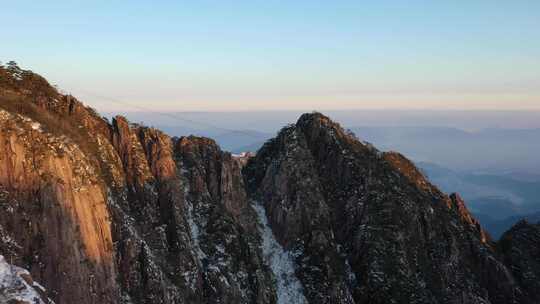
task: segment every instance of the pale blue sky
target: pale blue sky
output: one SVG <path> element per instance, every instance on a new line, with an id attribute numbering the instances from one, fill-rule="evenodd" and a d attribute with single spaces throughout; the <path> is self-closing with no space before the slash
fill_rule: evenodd
<path id="1" fill-rule="evenodd" d="M 126 109 L 95 96 L 100 95 L 159 110 L 182 110 L 341 109 L 387 108 L 408 109 L 540 109 L 540 1 L 282 1 L 2 1 L 0 6 L 1 34 L 0 61 L 16 60 L 24 67 L 35 71 L 102 111 Z"/>

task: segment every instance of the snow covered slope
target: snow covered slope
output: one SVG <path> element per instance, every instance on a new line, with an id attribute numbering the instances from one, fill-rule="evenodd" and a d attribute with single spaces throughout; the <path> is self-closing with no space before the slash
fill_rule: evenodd
<path id="1" fill-rule="evenodd" d="M 275 276 L 276 280 L 277 304 L 295 303 L 299 304 L 308 303 L 304 296 L 302 285 L 300 281 L 295 274 L 295 265 L 292 254 L 286 251 L 278 242 L 274 236 L 271 228 L 268 223 L 268 221 L 264 207 L 259 202 L 252 205 L 257 213 L 260 225 L 260 233 L 263 240 L 262 249 L 264 255 L 265 261 L 270 267 Z"/>

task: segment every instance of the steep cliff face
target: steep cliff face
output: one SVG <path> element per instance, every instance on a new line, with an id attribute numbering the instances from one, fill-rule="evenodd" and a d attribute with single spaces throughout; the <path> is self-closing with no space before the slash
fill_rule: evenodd
<path id="1" fill-rule="evenodd" d="M 10 248 L 16 261 L 25 265 L 37 280 L 46 283 L 49 291 L 52 295 L 61 294 L 66 302 L 111 301 L 119 290 L 115 280 L 114 253 L 112 244 L 111 223 L 107 205 L 107 197 L 104 185 L 82 151 L 67 138 L 57 137 L 42 130 L 40 124 L 27 118 L 0 110 L 0 186 L 2 190 L 0 225 L 11 241 Z M 85 286 L 85 288 L 73 288 L 76 286 Z"/>
<path id="2" fill-rule="evenodd" d="M 171 138 L 158 130 L 131 123 L 119 115 L 109 122 L 71 96 L 61 95 L 42 78 L 28 71 L 0 68 L 0 256 L 0 301 L 29 295 L 42 302 L 94 304 L 101 303 L 147 304 L 154 303 L 442 303 L 538 303 L 538 226 L 520 224 L 507 233 L 500 244 L 494 244 L 467 210 L 465 203 L 457 194 L 448 196 L 434 187 L 412 163 L 399 153 L 383 153 L 361 141 L 321 114 L 304 114 L 296 124 L 286 127 L 254 156 L 235 157 L 224 151 L 211 139 L 196 137 Z"/>
<path id="3" fill-rule="evenodd" d="M 137 303 L 271 303 L 274 297 L 271 276 L 265 269 L 259 246 L 259 240 L 253 229 L 256 225 L 252 209 L 248 204 L 239 165 L 228 153 L 222 152 L 213 140 L 193 137 L 173 139 L 157 130 L 129 124 L 124 118 L 118 117 L 113 120 L 112 142 L 117 151 L 123 165 L 126 184 L 113 198 L 113 212 L 117 229 L 117 251 L 120 279 L 129 298 Z"/>
<path id="4" fill-rule="evenodd" d="M 257 224 L 254 211 L 248 203 L 238 162 L 228 153 L 223 153 L 212 139 L 194 137 L 184 137 L 176 140 L 176 152 L 178 163 L 181 168 L 187 189 L 185 189 L 188 220 L 194 245 L 193 249 L 202 269 L 202 280 L 204 295 L 210 303 L 273 303 L 275 299 L 272 277 L 264 263 L 260 249 L 260 240 L 256 230 Z"/>

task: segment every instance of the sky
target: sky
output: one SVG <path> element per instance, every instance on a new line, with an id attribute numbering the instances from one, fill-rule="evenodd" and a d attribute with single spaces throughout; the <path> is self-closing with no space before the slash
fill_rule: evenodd
<path id="1" fill-rule="evenodd" d="M 540 1 L 457 0 L 453 1 L 271 1 L 67 1 L 0 1 L 1 38 L 0 61 L 15 60 L 23 67 L 41 74 L 62 89 L 101 111 L 133 110 L 186 111 L 320 110 L 375 109 L 468 110 L 540 110 Z"/>

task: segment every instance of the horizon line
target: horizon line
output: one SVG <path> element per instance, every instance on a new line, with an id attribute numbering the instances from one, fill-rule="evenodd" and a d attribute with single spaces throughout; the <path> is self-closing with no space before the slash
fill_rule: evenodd
<path id="1" fill-rule="evenodd" d="M 143 110 L 111 110 L 103 111 L 103 113 L 125 112 L 126 113 L 161 113 L 165 112 L 186 113 L 236 113 L 261 112 L 302 112 L 306 113 L 317 112 L 343 112 L 354 111 L 363 112 L 361 111 L 370 112 L 389 112 L 393 111 L 406 112 L 493 112 L 498 112 L 502 113 L 507 112 L 521 112 L 532 113 L 530 112 L 540 113 L 540 108 L 522 109 L 483 109 L 479 108 L 475 109 L 421 109 L 399 108 L 369 108 L 365 109 L 357 108 L 348 108 L 344 109 L 249 109 L 227 110 L 180 110 L 164 109 L 147 111 Z"/>

